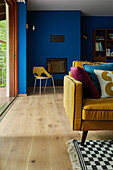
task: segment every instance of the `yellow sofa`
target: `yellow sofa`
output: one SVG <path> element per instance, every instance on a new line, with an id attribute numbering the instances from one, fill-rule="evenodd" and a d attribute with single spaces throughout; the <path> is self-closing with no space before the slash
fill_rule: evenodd
<path id="1" fill-rule="evenodd" d="M 64 78 L 64 107 L 67 115 L 70 121 L 72 129 L 75 131 L 83 131 L 82 139 L 81 141 L 81 145 L 85 145 L 84 144 L 88 131 L 97 130 L 113 130 L 113 98 L 102 98 L 98 99 L 88 98 L 83 98 L 82 85 L 82 83 L 76 80 L 70 75 L 66 75 Z M 97 63 L 78 61 L 74 61 L 73 64 L 74 67 L 80 66 L 79 67 L 83 68 L 83 64 L 99 64 L 101 63 Z"/>

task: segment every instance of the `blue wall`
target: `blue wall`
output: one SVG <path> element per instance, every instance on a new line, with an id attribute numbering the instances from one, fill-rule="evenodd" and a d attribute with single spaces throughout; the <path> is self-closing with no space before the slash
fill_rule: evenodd
<path id="1" fill-rule="evenodd" d="M 26 4 L 22 3 L 18 3 L 18 52 L 19 50 L 18 55 L 18 94 L 26 94 L 27 92 L 27 83 L 26 79 L 27 81 L 26 76 L 27 78 L 26 69 L 26 13 L 27 15 L 26 10 Z"/>
<path id="2" fill-rule="evenodd" d="M 86 56 L 91 62 L 92 58 L 92 33 L 94 29 L 102 29 L 113 28 L 113 17 L 98 17 L 92 16 L 88 17 L 82 16 L 80 11 L 28 11 L 28 20 L 29 28 L 27 31 L 27 38 L 26 36 L 26 4 L 22 3 L 18 3 L 18 29 L 19 37 L 18 41 L 19 45 L 18 44 L 19 52 L 19 72 L 18 77 L 19 85 L 18 83 L 19 89 L 19 94 L 27 94 L 27 81 L 29 86 L 33 86 L 34 82 L 34 78 L 32 72 L 33 66 L 44 66 L 46 69 L 46 58 L 67 58 L 67 73 L 69 70 L 73 60 L 86 60 Z M 65 42 L 55 43 L 50 43 L 50 35 L 65 35 Z M 63 79 L 64 74 L 59 75 L 54 73 L 54 79 Z M 27 39 L 27 66 L 26 65 L 26 37 Z M 32 26 L 33 22 L 35 24 L 36 30 L 32 32 Z M 88 36 L 88 39 L 86 40 L 82 38 L 84 34 Z M 26 73 L 26 66 L 28 71 Z M 81 39 L 82 41 L 82 47 L 81 44 Z"/>
<path id="3" fill-rule="evenodd" d="M 27 83 L 28 81 L 28 86 L 33 86 L 34 82 L 34 78 L 32 73 L 33 67 L 34 66 L 44 66 L 46 69 L 46 58 L 67 58 L 67 71 L 69 71 L 73 60 L 80 60 L 81 44 L 81 15 L 80 11 L 28 11 L 28 20 L 29 28 L 27 31 L 27 43 L 28 41 L 27 48 L 27 72 L 28 78 Z M 60 42 L 54 43 L 50 42 L 50 35 L 64 35 L 65 37 L 65 42 Z M 53 74 L 54 79 L 62 79 L 64 75 L 64 74 L 58 75 L 60 74 Z M 36 31 L 32 31 L 32 27 L 33 23 L 34 23 L 36 27 Z"/>
<path id="4" fill-rule="evenodd" d="M 85 17 L 86 16 L 82 17 L 81 18 L 81 24 L 82 22 L 81 27 L 82 32 L 81 35 L 82 39 L 81 52 L 81 57 L 82 55 L 81 59 L 83 60 L 87 60 L 85 57 L 89 58 L 88 59 L 89 60 L 92 61 L 92 33 L 94 29 L 111 29 L 109 28 L 113 29 L 113 17 L 107 17 L 95 16 L 97 17 L 93 16 L 89 16 Z M 88 36 L 88 39 L 87 40 L 83 39 L 83 36 L 84 34 Z"/>

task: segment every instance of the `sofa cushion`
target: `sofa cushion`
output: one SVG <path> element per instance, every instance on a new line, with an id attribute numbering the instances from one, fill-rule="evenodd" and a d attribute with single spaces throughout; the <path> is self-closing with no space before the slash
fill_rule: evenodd
<path id="1" fill-rule="evenodd" d="M 82 119 L 85 120 L 99 120 L 97 121 L 102 120 L 113 120 L 113 98 L 106 98 L 94 99 L 90 99 L 86 98 L 88 99 L 83 99 L 83 104 L 82 115 Z"/>
<path id="2" fill-rule="evenodd" d="M 113 97 L 113 71 L 98 70 L 96 70 L 94 69 L 95 74 L 96 74 L 100 85 L 101 91 L 101 97 L 104 98 L 109 97 Z"/>
<path id="3" fill-rule="evenodd" d="M 94 69 L 100 70 L 104 70 L 113 71 L 113 63 L 109 63 L 111 64 L 107 64 L 95 65 L 91 65 L 83 64 L 83 66 L 85 70 L 85 72 L 86 70 L 93 83 L 96 87 L 99 92 L 100 92 L 100 87 L 96 74 L 94 73 Z"/>
<path id="4" fill-rule="evenodd" d="M 93 64 L 93 62 L 81 61 L 73 61 L 73 67 L 77 67 L 78 66 L 82 68 L 84 68 L 83 65 L 84 64 L 91 64 L 89 65 Z"/>
<path id="5" fill-rule="evenodd" d="M 83 65 L 84 64 L 96 65 L 103 64 L 107 64 L 104 62 L 95 62 L 81 61 L 73 61 L 73 65 L 72 63 L 73 67 L 77 67 L 78 66 L 82 68 L 84 68 Z"/>
<path id="6" fill-rule="evenodd" d="M 82 82 L 83 86 L 83 91 L 84 97 L 93 98 L 100 98 L 100 96 L 96 88 L 89 77 L 86 71 L 83 69 L 79 67 L 71 67 L 71 74 L 73 78 L 81 82 Z"/>

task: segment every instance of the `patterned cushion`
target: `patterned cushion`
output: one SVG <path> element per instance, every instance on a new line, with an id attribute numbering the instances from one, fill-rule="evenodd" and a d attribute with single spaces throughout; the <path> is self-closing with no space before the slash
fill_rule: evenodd
<path id="1" fill-rule="evenodd" d="M 113 71 L 113 63 L 108 64 L 96 65 L 90 65 L 84 64 L 83 66 L 85 70 L 85 72 L 86 70 L 93 83 L 96 87 L 99 92 L 100 92 L 100 87 L 96 74 L 94 73 L 94 69 L 100 70 L 104 70 Z"/>
<path id="2" fill-rule="evenodd" d="M 96 74 L 99 81 L 100 86 L 101 90 L 101 96 L 102 98 L 109 97 L 113 97 L 113 71 L 98 70 L 96 70 L 94 69 L 95 74 Z"/>

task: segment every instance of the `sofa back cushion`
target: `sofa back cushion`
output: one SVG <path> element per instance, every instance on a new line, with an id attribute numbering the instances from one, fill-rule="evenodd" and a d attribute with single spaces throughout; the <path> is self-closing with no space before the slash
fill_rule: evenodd
<path id="1" fill-rule="evenodd" d="M 73 67 L 75 67 L 79 66 L 80 68 L 84 68 L 83 65 L 84 64 L 91 64 L 89 65 L 93 64 L 93 62 L 81 61 L 73 61 L 73 65 L 72 63 Z"/>
<path id="2" fill-rule="evenodd" d="M 100 96 L 96 88 L 89 77 L 87 73 L 83 68 L 77 67 L 71 67 L 71 73 L 72 77 L 81 82 L 82 82 L 83 86 L 83 94 L 85 98 L 100 98 Z"/>
<path id="3" fill-rule="evenodd" d="M 73 61 L 72 66 L 75 67 L 79 66 L 80 68 L 84 68 L 83 65 L 84 64 L 96 65 L 103 64 L 107 64 L 104 62 L 94 62 L 80 61 Z"/>

